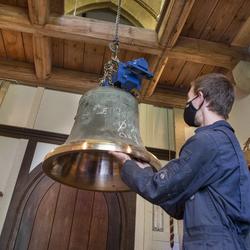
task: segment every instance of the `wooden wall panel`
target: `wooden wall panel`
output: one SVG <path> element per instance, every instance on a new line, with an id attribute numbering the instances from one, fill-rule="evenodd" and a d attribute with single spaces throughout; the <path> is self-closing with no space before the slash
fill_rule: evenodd
<path id="1" fill-rule="evenodd" d="M 125 204 L 120 203 L 119 200 L 119 196 L 120 194 L 113 192 L 111 193 L 105 193 L 104 196 L 106 200 L 107 204 L 112 204 L 112 206 L 109 206 L 108 211 L 108 215 L 109 221 L 108 226 L 109 226 L 108 230 L 107 245 L 107 249 L 110 250 L 116 250 L 120 248 L 121 242 L 121 234 L 122 216 L 122 212 L 120 208 L 124 206 Z M 135 218 L 130 220 L 130 217 L 125 219 L 131 221 L 129 222 L 134 222 Z M 129 204 L 133 205 L 133 202 L 129 202 Z M 125 224 L 123 228 L 126 228 Z M 131 233 L 132 236 L 135 233 Z M 132 226 L 134 228 L 135 228 L 133 224 Z M 129 194 L 133 196 L 131 193 Z M 125 208 L 126 212 L 129 212 L 126 210 Z M 130 249 L 132 248 L 128 248 L 126 249 Z M 128 235 L 124 236 L 127 237 L 127 236 Z"/>
<path id="2" fill-rule="evenodd" d="M 26 61 L 30 63 L 34 63 L 33 45 L 32 35 L 27 33 L 22 33 L 23 42 L 24 50 Z"/>
<path id="3" fill-rule="evenodd" d="M 7 56 L 7 55 L 3 39 L 2 32 L 0 29 L 0 57 L 2 58 L 6 58 Z"/>
<path id="4" fill-rule="evenodd" d="M 105 51 L 105 46 L 99 45 L 97 47 L 97 45 L 85 43 L 84 57 L 83 68 L 84 72 L 91 73 L 101 74 L 103 66 L 103 63 Z"/>
<path id="5" fill-rule="evenodd" d="M 103 193 L 97 192 L 95 192 L 94 200 L 94 204 L 92 212 L 93 212 L 90 230 L 90 236 L 88 246 L 88 250 L 103 250 L 103 246 L 106 246 L 108 233 L 108 210 L 105 199 Z M 97 241 L 96 238 L 97 234 L 99 236 Z"/>
<path id="6" fill-rule="evenodd" d="M 91 220 L 92 211 L 94 202 L 94 192 L 85 191 L 83 190 L 79 190 L 77 194 L 77 200 L 75 208 L 73 221 L 72 225 L 71 234 L 69 245 L 69 249 L 87 250 L 89 245 L 85 243 L 87 242 L 88 244 L 89 236 L 89 231 Z M 83 217 L 83 214 L 85 219 L 78 219 Z"/>
<path id="7" fill-rule="evenodd" d="M 46 176 L 44 176 L 40 182 L 38 184 L 34 193 L 33 189 L 32 192 L 29 198 L 28 197 L 29 205 L 23 212 L 22 217 L 18 231 L 17 237 L 15 241 L 15 245 L 14 249 L 17 250 L 24 250 L 28 249 L 28 247 L 33 227 L 33 223 L 29 223 L 35 220 L 36 214 L 36 212 L 39 206 L 39 202 L 42 198 L 44 194 L 44 189 L 49 189 L 50 186 L 55 182 Z"/>
<path id="8" fill-rule="evenodd" d="M 53 223 L 53 228 L 51 234 L 51 238 L 49 244 L 48 250 L 53 250 L 57 249 L 64 250 L 68 249 L 68 244 L 70 237 L 71 229 L 73 220 L 75 205 L 76 201 L 77 189 L 72 188 L 62 185 L 61 186 L 56 211 Z"/>
<path id="9" fill-rule="evenodd" d="M 12 31 L 2 30 L 3 38 L 4 43 L 8 59 L 14 59 L 20 61 L 26 61 L 23 43 L 22 34 L 21 32 Z"/>
<path id="10" fill-rule="evenodd" d="M 79 71 L 83 71 L 84 55 L 84 43 L 75 41 L 64 40 L 64 68 L 69 69 L 77 70 Z"/>
<path id="11" fill-rule="evenodd" d="M 63 67 L 64 65 L 64 40 L 62 39 L 52 38 L 52 65 L 58 67 Z"/>
<path id="12" fill-rule="evenodd" d="M 48 190 L 42 199 L 37 211 L 31 238 L 29 244 L 29 250 L 34 250 L 32 249 L 41 250 L 48 249 L 49 242 L 51 234 L 55 212 L 56 207 L 58 199 L 58 196 L 60 188 L 60 184 L 55 182 Z"/>

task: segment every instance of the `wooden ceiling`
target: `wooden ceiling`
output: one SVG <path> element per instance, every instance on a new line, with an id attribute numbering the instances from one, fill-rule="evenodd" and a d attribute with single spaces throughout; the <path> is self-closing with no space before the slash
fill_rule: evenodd
<path id="1" fill-rule="evenodd" d="M 142 102 L 153 104 L 158 106 L 175 107 L 183 107 L 185 102 L 185 94 L 191 81 L 200 75 L 212 72 L 222 72 L 228 75 L 240 60 L 250 61 L 250 56 L 248 50 L 250 43 L 250 0 L 166 0 L 157 26 L 155 31 L 132 26 L 120 25 L 120 39 L 121 43 L 120 60 L 125 61 L 141 57 L 146 57 L 154 74 L 153 80 L 149 82 L 143 82 L 142 97 Z M 110 58 L 109 43 L 113 39 L 114 27 L 113 23 L 79 17 L 64 15 L 64 1 L 60 0 L 0 0 L 0 78 L 14 79 L 24 84 L 78 93 L 82 93 L 98 85 L 98 80 L 101 76 L 104 63 Z"/>

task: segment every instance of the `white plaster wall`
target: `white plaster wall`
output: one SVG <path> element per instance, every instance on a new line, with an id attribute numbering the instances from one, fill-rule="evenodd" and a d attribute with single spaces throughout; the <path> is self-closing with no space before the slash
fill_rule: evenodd
<path id="1" fill-rule="evenodd" d="M 34 127 L 36 129 L 54 132 L 60 133 L 69 134 L 74 123 L 74 118 L 76 114 L 79 100 L 81 95 L 63 92 L 50 90 L 45 90 L 42 99 L 41 103 L 36 119 Z"/>
<path id="2" fill-rule="evenodd" d="M 243 149 L 243 145 L 250 136 L 250 95 L 244 97 L 236 99 L 232 110 L 230 114 L 229 121 L 234 129 L 237 137 Z"/>
<path id="3" fill-rule="evenodd" d="M 30 114 L 36 91 L 36 89 L 37 88 L 20 85 L 10 85 L 4 100 L 0 108 L 0 124 L 12 125 L 13 126 L 25 127 L 28 121 Z"/>
<path id="4" fill-rule="evenodd" d="M 17 178 L 21 164 L 25 151 L 27 144 L 27 140 L 23 140 L 5 137 L 0 136 L 0 173 L 0 189 L 3 193 L 3 197 L 0 197 L 0 233 L 1 233 L 3 225 L 12 195 Z"/>

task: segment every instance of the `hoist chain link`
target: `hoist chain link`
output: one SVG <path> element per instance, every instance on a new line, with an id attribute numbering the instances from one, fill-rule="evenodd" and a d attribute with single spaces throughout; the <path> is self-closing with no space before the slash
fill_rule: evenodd
<path id="1" fill-rule="evenodd" d="M 104 71 L 103 76 L 100 80 L 100 86 L 106 85 L 107 81 L 110 86 L 113 86 L 114 84 L 112 81 L 112 75 L 117 72 L 118 68 L 119 60 L 118 56 L 119 46 L 119 26 L 120 20 L 121 4 L 121 0 L 118 0 L 118 5 L 116 18 L 115 27 L 115 33 L 114 40 L 109 44 L 109 48 L 111 52 L 111 60 L 110 60 L 104 64 Z"/>

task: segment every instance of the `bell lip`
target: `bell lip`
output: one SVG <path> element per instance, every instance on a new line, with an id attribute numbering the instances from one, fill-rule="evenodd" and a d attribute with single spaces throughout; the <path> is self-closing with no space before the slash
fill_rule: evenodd
<path id="1" fill-rule="evenodd" d="M 113 142 L 113 141 L 102 140 L 90 139 L 86 139 L 84 140 L 69 142 L 66 144 L 61 145 L 57 147 L 51 151 L 45 156 L 44 161 L 54 156 L 63 154 L 67 152 L 92 151 L 90 150 L 105 151 L 115 151 L 122 152 L 128 154 L 133 157 L 136 158 L 143 160 L 147 162 L 158 170 L 161 168 L 161 163 L 156 156 L 146 150 L 142 150 L 142 147 L 138 147 L 130 144 Z"/>

